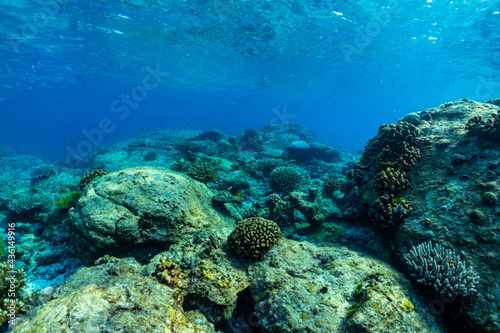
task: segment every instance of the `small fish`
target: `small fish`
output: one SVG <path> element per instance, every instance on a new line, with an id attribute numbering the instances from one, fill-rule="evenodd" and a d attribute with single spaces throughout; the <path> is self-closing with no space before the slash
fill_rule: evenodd
<path id="1" fill-rule="evenodd" d="M 433 149 L 433 145 L 431 145 L 427 146 L 428 151 L 429 150 L 432 150 Z"/>
<path id="2" fill-rule="evenodd" d="M 360 163 L 362 162 L 359 160 L 355 160 L 355 162 Z"/>
<path id="3" fill-rule="evenodd" d="M 175 149 L 173 149 L 171 150 L 175 152 Z"/>
<path id="4" fill-rule="evenodd" d="M 207 150 L 210 150 L 210 147 L 207 147 Z"/>
<path id="5" fill-rule="evenodd" d="M 233 187 L 234 186 L 229 186 L 227 189 L 228 191 L 232 189 Z"/>
<path id="6" fill-rule="evenodd" d="M 66 188 L 64 187 L 66 186 L 62 186 L 62 189 Z"/>
<path id="7" fill-rule="evenodd" d="M 54 202 L 51 204 L 54 206 L 57 204 Z"/>
<path id="8" fill-rule="evenodd" d="M 237 199 L 239 199 L 242 193 L 243 192 L 239 192 L 236 196 Z"/>

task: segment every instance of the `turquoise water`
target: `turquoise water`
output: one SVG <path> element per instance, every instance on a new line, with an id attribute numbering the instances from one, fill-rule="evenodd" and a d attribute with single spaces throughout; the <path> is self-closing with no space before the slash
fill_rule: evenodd
<path id="1" fill-rule="evenodd" d="M 111 131 L 96 139 L 92 149 L 157 129 L 219 129 L 229 135 L 250 128 L 291 121 L 305 125 L 316 133 L 315 139 L 352 152 L 363 148 L 382 123 L 394 122 L 403 115 L 464 97 L 483 102 L 499 95 L 500 84 L 498 63 L 500 6 L 499 1 L 464 1 L 456 2 L 430 1 L 235 1 L 14 1 L 2 1 L 0 27 L 2 64 L 0 68 L 0 107 L 3 113 L 0 130 L 2 142 L 20 153 L 40 155 L 52 160 L 61 160 L 105 119 L 109 119 Z M 144 89 L 148 68 L 157 70 L 164 75 Z M 134 93 L 137 103 L 131 100 L 128 114 L 116 109 L 127 106 L 122 97 Z"/>

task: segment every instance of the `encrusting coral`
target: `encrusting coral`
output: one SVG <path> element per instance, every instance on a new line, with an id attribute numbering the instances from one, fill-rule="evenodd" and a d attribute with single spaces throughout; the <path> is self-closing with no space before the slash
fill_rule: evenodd
<path id="1" fill-rule="evenodd" d="M 228 237 L 228 244 L 238 252 L 241 257 L 248 258 L 259 258 L 276 244 L 282 236 L 281 230 L 275 222 L 258 217 L 254 217 L 241 221 L 235 229 Z"/>
<path id="2" fill-rule="evenodd" d="M 413 274 L 410 274 L 419 282 L 433 287 L 435 291 L 450 298 L 459 296 L 464 297 L 473 295 L 477 292 L 476 287 L 479 281 L 479 276 L 472 267 L 466 267 L 465 264 L 455 252 L 438 244 L 434 244 L 430 241 L 413 247 L 405 257 L 406 262 Z"/>

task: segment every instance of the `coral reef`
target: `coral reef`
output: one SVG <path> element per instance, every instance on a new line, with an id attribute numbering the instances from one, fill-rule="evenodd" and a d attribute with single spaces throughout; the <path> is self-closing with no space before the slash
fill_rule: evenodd
<path id="1" fill-rule="evenodd" d="M 300 174 L 295 168 L 286 166 L 281 166 L 276 168 L 271 172 L 269 181 L 269 185 L 275 192 L 282 193 L 289 193 L 298 187 L 302 179 Z"/>
<path id="2" fill-rule="evenodd" d="M 282 235 L 281 230 L 275 222 L 258 217 L 253 217 L 240 222 L 236 228 L 229 236 L 227 241 L 230 246 L 237 251 L 240 256 L 246 258 L 259 258 L 270 249 L 281 239 Z"/>
<path id="3" fill-rule="evenodd" d="M 477 286 L 479 282 L 479 277 L 472 267 L 467 267 L 457 254 L 451 250 L 445 248 L 438 244 L 434 244 L 430 241 L 412 247 L 409 253 L 405 257 L 406 262 L 412 272 L 412 276 L 416 278 L 418 282 L 433 287 L 436 292 L 450 298 L 457 297 L 466 297 L 471 296 L 477 293 Z"/>
<path id="4" fill-rule="evenodd" d="M 80 189 L 84 189 L 90 182 L 97 178 L 107 174 L 107 172 L 101 169 L 102 170 L 93 170 L 85 174 L 81 180 L 80 181 Z"/>

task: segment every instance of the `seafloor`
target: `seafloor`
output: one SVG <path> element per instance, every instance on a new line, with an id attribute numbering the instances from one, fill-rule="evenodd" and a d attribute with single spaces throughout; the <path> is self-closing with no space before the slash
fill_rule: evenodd
<path id="1" fill-rule="evenodd" d="M 0 147 L 0 215 L 5 245 L 0 247 L 2 275 L 1 331 L 20 332 L 426 332 L 500 332 L 500 222 L 500 120 L 498 100 L 482 104 L 465 99 L 407 115 L 394 124 L 382 125 L 376 137 L 369 141 L 362 155 L 355 156 L 315 141 L 313 132 L 297 124 L 283 123 L 229 137 L 218 131 L 159 131 L 100 149 L 87 160 L 47 163 L 35 156 L 13 156 L 7 147 Z"/>

